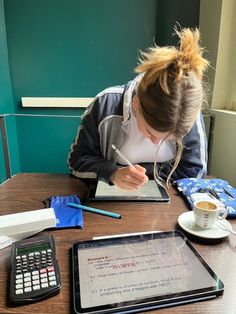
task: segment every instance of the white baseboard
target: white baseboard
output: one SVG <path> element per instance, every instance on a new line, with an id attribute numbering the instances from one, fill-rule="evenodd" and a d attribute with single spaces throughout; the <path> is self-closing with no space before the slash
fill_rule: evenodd
<path id="1" fill-rule="evenodd" d="M 79 97 L 74 98 L 72 97 L 22 97 L 21 99 L 22 103 L 22 107 L 47 107 L 74 108 L 84 108 L 88 106 L 93 100 L 94 98 L 87 97 L 83 98 Z"/>

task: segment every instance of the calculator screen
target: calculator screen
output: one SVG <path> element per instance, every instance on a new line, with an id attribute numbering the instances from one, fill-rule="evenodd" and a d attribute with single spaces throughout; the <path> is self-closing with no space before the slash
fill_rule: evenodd
<path id="1" fill-rule="evenodd" d="M 30 253 L 34 252 L 41 251 L 45 250 L 50 249 L 50 245 L 48 243 L 44 243 L 46 244 L 32 246 L 23 248 L 18 248 L 17 251 L 17 255 L 21 255 Z"/>

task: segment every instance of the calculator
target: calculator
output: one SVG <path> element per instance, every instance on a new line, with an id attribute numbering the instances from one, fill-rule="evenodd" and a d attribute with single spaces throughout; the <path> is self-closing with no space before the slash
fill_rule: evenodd
<path id="1" fill-rule="evenodd" d="M 40 236 L 38 237 L 34 237 L 27 239 L 18 241 L 12 244 L 11 259 L 10 290 L 10 302 L 17 305 L 30 303 L 48 298 L 57 294 L 60 292 L 61 284 L 59 269 L 58 264 L 56 259 L 55 244 L 53 236 Z"/>

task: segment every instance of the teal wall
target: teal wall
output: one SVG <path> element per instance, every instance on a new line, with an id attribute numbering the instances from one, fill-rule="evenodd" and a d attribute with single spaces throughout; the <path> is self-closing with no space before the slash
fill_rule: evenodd
<path id="1" fill-rule="evenodd" d="M 13 103 L 12 92 L 11 82 L 9 70 L 8 55 L 7 43 L 6 32 L 5 21 L 3 5 L 3 0 L 0 0 L 0 114 L 7 113 L 11 113 L 14 109 Z"/>
<path id="2" fill-rule="evenodd" d="M 29 97 L 93 97 L 100 91 L 109 86 L 123 83 L 131 79 L 135 76 L 133 69 L 137 63 L 138 49 L 143 49 L 151 45 L 155 36 L 157 7 L 156 0 L 128 0 L 124 1 L 108 0 L 49 0 L 4 0 L 5 14 L 11 79 L 13 88 L 14 106 L 14 112 L 19 114 L 44 114 L 71 115 L 80 116 L 84 110 L 78 109 L 22 108 L 20 102 L 22 96 Z M 39 172 L 68 172 L 66 160 L 70 145 L 76 134 L 80 121 L 71 119 L 71 123 L 65 122 L 66 127 L 61 127 L 58 119 L 29 118 L 16 117 L 16 123 L 20 156 L 20 167 L 22 172 L 34 171 Z M 14 161 L 14 145 L 10 145 L 11 160 Z M 51 134 L 55 135 L 54 139 Z"/>
<path id="3" fill-rule="evenodd" d="M 41 109 L 22 109 L 20 105 L 21 96 L 86 97 L 93 97 L 101 90 L 112 85 L 122 83 L 134 77 L 133 69 L 137 62 L 137 50 L 150 46 L 155 35 L 157 7 L 156 0 L 125 0 L 121 1 L 113 0 L 49 0 L 5 0 L 5 8 L 6 24 L 11 74 L 15 104 L 15 112 L 25 112 L 43 113 Z M 58 110 L 58 112 L 77 114 L 78 110 Z M 50 113 L 53 111 L 49 110 L 42 110 Z"/>
<path id="4" fill-rule="evenodd" d="M 0 53 L 0 66 L 4 68 L 0 78 L 4 86 L 4 92 L 0 97 L 0 112 L 4 113 L 75 116 L 75 118 L 66 118 L 64 122 L 59 118 L 40 118 L 27 116 L 7 117 L 7 123 L 8 131 L 11 138 L 9 144 L 14 173 L 19 171 L 26 172 L 67 172 L 66 157 L 71 143 L 79 125 L 79 116 L 83 113 L 84 109 L 60 108 L 21 108 L 21 97 L 92 97 L 106 87 L 126 82 L 135 76 L 133 69 L 137 65 L 139 49 L 143 50 L 151 45 L 155 40 L 159 44 L 170 44 L 169 34 L 173 32 L 173 27 L 177 21 L 183 26 L 194 26 L 198 24 L 199 8 L 199 0 L 120 0 L 4 0 L 0 0 L 0 9 L 1 25 L 6 32 L 0 33 L 0 44 L 4 51 Z"/>
<path id="5" fill-rule="evenodd" d="M 12 123 L 12 118 L 16 121 L 18 129 L 19 148 L 21 169 L 25 172 L 34 172 L 57 173 L 68 173 L 67 158 L 69 149 L 76 131 L 80 123 L 80 118 L 72 116 L 47 116 L 49 117 L 41 116 L 33 116 L 21 115 L 23 116 L 9 117 L 6 123 Z M 10 151 L 14 151 L 14 147 L 10 143 L 9 145 Z M 23 141 L 19 140 L 23 138 Z"/>
<path id="6" fill-rule="evenodd" d="M 11 77 L 10 79 L 8 56 L 7 41 L 6 32 L 4 11 L 3 0 L 0 0 L 0 115 L 14 112 L 14 106 L 12 94 Z M 9 140 L 14 148 L 14 154 L 15 158 L 12 164 L 12 168 L 14 172 L 19 172 L 19 157 L 17 137 L 17 133 L 16 124 L 14 122 L 9 125 L 12 135 Z M 6 180 L 6 174 L 4 156 L 3 151 L 2 138 L 1 129 L 0 131 L 0 183 Z"/>

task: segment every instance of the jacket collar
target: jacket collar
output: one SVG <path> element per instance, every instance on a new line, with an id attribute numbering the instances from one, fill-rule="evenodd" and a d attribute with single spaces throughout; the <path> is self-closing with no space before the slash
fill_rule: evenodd
<path id="1" fill-rule="evenodd" d="M 130 117 L 130 110 L 132 102 L 132 99 L 134 95 L 134 92 L 138 85 L 140 81 L 144 74 L 142 73 L 140 74 L 134 78 L 134 80 L 130 82 L 124 94 L 123 107 L 123 120 L 122 125 L 126 124 L 129 121 Z"/>

